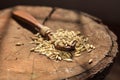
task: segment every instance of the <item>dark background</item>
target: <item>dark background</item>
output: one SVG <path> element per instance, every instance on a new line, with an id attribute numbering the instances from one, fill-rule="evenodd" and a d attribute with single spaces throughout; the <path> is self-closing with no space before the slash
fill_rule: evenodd
<path id="1" fill-rule="evenodd" d="M 117 35 L 118 39 L 118 44 L 120 43 L 119 39 L 120 37 L 119 33 L 120 29 L 120 0 L 2 0 L 4 1 L 0 1 L 0 10 L 10 7 L 12 7 L 18 5 L 33 5 L 46 6 L 59 7 L 69 9 L 73 9 L 81 11 L 86 12 L 99 18 L 102 19 L 103 23 L 109 26 L 110 29 Z M 120 54 L 118 53 L 113 66 L 112 69 L 108 75 L 105 79 L 106 80 L 119 80 L 120 72 Z"/>

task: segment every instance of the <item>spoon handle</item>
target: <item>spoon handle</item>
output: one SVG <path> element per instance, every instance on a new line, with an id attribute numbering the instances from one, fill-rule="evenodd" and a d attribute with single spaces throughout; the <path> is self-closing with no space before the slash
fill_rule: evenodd
<path id="1" fill-rule="evenodd" d="M 49 28 L 40 24 L 33 16 L 28 13 L 24 11 L 18 10 L 15 11 L 13 11 L 13 15 L 17 18 L 18 18 L 23 21 L 33 26 L 33 27 L 38 28 L 39 32 L 44 36 L 47 34 L 45 33 L 49 31 Z"/>
<path id="2" fill-rule="evenodd" d="M 42 33 L 40 34 L 44 36 L 48 39 L 51 40 L 52 38 L 51 34 L 52 36 L 53 34 L 50 29 L 50 28 L 47 27 L 40 24 L 33 16 L 26 12 L 25 11 L 17 10 L 18 11 L 13 11 L 13 15 L 17 18 L 27 23 L 32 25 L 33 27 L 38 28 L 40 33 Z M 58 48 L 56 49 L 67 51 L 74 50 L 75 48 L 76 43 L 74 43 L 74 44 L 66 47 L 65 45 L 64 47 L 59 45 L 55 46 L 55 48 Z"/>

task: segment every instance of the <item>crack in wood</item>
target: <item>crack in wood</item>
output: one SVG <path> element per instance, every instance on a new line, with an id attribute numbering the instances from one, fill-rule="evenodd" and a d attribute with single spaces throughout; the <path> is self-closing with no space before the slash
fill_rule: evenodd
<path id="1" fill-rule="evenodd" d="M 46 21 L 47 22 L 49 19 L 50 17 L 51 19 L 52 14 L 55 12 L 56 8 L 53 7 L 51 11 L 49 12 L 48 16 L 44 19 L 42 24 L 44 25 Z M 34 55 L 33 60 L 32 68 L 31 79 L 29 80 L 33 80 L 34 70 L 35 64 L 34 66 L 35 57 Z M 55 66 L 53 64 L 53 66 L 55 69 L 57 71 Z"/>
<path id="2" fill-rule="evenodd" d="M 33 80 L 34 70 L 34 66 L 35 68 L 34 63 L 35 59 L 35 55 L 34 55 L 32 63 L 32 68 L 31 79 L 29 80 Z"/>
<path id="3" fill-rule="evenodd" d="M 51 17 L 54 12 L 56 11 L 56 8 L 54 6 L 48 15 L 44 20 L 42 24 L 44 25 Z"/>
<path id="4" fill-rule="evenodd" d="M 55 71 L 57 75 L 58 79 L 60 79 L 60 78 L 57 72 L 58 71 L 56 67 L 55 67 L 53 63 L 51 63 L 52 65 L 55 69 Z"/>

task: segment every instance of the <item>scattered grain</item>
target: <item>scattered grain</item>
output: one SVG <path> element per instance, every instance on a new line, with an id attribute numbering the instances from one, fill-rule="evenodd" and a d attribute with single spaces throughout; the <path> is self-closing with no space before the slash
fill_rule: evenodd
<path id="1" fill-rule="evenodd" d="M 53 60 L 58 60 L 73 61 L 73 57 L 80 56 L 82 52 L 86 51 L 88 52 L 92 51 L 95 47 L 92 45 L 88 43 L 88 38 L 83 35 L 82 35 L 80 31 L 74 32 L 76 31 L 69 31 L 61 29 L 58 29 L 57 32 L 52 35 L 52 37 L 53 39 L 48 41 L 43 39 L 43 38 L 39 33 L 35 35 L 35 36 L 31 38 L 33 40 L 32 44 L 33 43 L 37 46 L 33 48 L 29 51 L 31 51 L 44 55 Z M 56 45 L 63 46 L 63 47 L 69 45 L 73 45 L 71 44 L 75 41 L 77 42 L 75 48 L 75 50 L 73 51 L 65 51 L 57 50 L 55 47 Z M 92 59 L 90 59 L 89 62 L 90 64 L 92 61 Z"/>

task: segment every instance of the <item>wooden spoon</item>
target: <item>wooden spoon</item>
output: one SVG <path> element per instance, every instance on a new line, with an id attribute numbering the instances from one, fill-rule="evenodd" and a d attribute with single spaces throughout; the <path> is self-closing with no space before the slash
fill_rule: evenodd
<path id="1" fill-rule="evenodd" d="M 48 29 L 48 27 L 41 24 L 31 15 L 28 13 L 24 11 L 18 10 L 12 12 L 13 16 L 20 20 L 21 20 L 31 25 L 36 28 L 37 28 L 41 35 L 45 37 L 50 40 L 52 40 L 52 34 L 54 34 L 50 29 L 49 27 Z M 57 49 L 65 51 L 70 51 L 75 49 L 76 41 L 73 41 L 72 45 L 64 46 L 64 47 L 59 45 L 59 44 L 56 46 L 54 47 Z"/>

